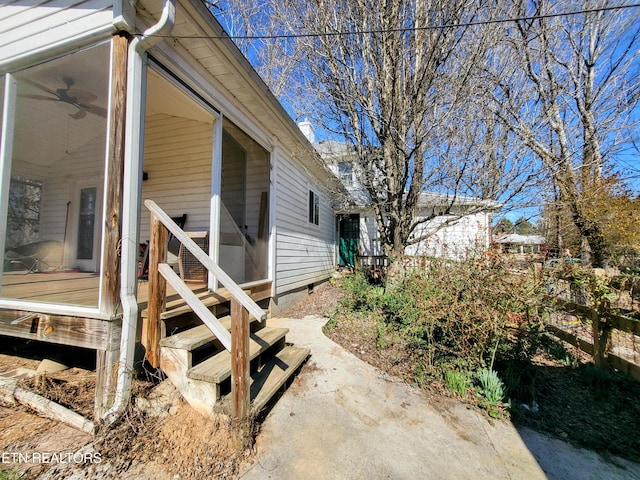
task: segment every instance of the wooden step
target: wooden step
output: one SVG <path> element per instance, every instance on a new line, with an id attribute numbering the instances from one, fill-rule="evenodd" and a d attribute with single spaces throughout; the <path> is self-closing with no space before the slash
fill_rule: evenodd
<path id="1" fill-rule="evenodd" d="M 211 342 L 216 340 L 216 337 L 206 325 L 202 324 L 161 339 L 160 344 L 161 347 L 176 348 L 192 351 Z M 228 314 L 223 317 L 217 318 L 220 322 L 227 330 L 231 330 L 231 318 Z M 255 318 L 250 316 L 249 320 L 251 325 L 252 332 L 263 328 L 264 324 L 259 324 Z"/>
<path id="2" fill-rule="evenodd" d="M 215 335 L 211 331 L 206 325 L 203 324 L 164 338 L 160 340 L 160 347 L 177 348 L 189 351 L 192 351 L 216 339 Z M 219 320 L 228 330 L 230 327 L 230 317 L 226 316 L 219 319 Z"/>
<path id="3" fill-rule="evenodd" d="M 225 288 L 218 289 L 214 292 L 207 291 L 206 288 L 194 291 L 204 305 L 209 308 L 226 303 L 231 300 L 231 293 Z M 260 280 L 239 285 L 255 302 L 271 297 L 271 280 Z M 165 310 L 161 315 L 161 320 L 166 320 L 192 312 L 191 307 L 186 304 L 183 299 L 178 298 L 167 302 Z M 147 318 L 148 310 L 144 309 L 141 314 L 143 318 Z"/>
<path id="4" fill-rule="evenodd" d="M 164 338 L 160 340 L 160 347 L 177 348 L 189 351 L 192 351 L 210 342 L 214 341 L 216 337 L 206 325 L 203 324 Z M 227 315 L 218 319 L 223 326 L 228 330 L 231 328 L 231 317 Z"/>
<path id="5" fill-rule="evenodd" d="M 251 375 L 250 396 L 252 400 L 251 407 L 252 414 L 257 414 L 278 391 L 308 357 L 310 353 L 310 349 L 291 346 L 287 346 L 274 357 L 262 366 L 259 371 Z"/>
<path id="6" fill-rule="evenodd" d="M 212 357 L 193 367 L 188 370 L 187 375 L 190 379 L 210 382 L 219 384 L 231 376 L 231 354 L 227 350 L 223 350 Z M 249 354 L 250 360 L 252 360 L 285 337 L 288 332 L 287 328 L 267 327 L 250 335 L 250 342 Z"/>

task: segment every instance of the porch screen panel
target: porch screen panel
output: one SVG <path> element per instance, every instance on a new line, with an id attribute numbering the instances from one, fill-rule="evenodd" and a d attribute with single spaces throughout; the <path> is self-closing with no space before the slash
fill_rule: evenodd
<path id="1" fill-rule="evenodd" d="M 105 168 L 110 46 L 108 42 L 69 54 L 14 73 L 17 84 L 17 96 L 14 118 L 14 130 L 1 295 L 5 298 L 37 302 L 97 307 L 99 302 L 102 202 Z"/>
<path id="2" fill-rule="evenodd" d="M 4 75 L 0 77 L 0 131 L 1 131 L 3 124 L 3 117 L 2 113 L 4 108 L 4 97 L 5 79 Z M 1 138 L 0 141 L 1 143 Z"/>
<path id="3" fill-rule="evenodd" d="M 222 172 L 220 231 L 220 265 L 237 283 L 242 283 L 266 278 L 268 269 L 268 209 L 270 164 L 268 152 L 236 125 L 225 119 L 222 147 Z"/>

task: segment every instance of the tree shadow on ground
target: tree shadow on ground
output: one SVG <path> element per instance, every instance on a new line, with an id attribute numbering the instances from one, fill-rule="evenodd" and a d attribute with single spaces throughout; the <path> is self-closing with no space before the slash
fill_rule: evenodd
<path id="1" fill-rule="evenodd" d="M 624 374 L 596 367 L 591 363 L 577 363 L 574 359 L 570 364 L 569 357 L 555 362 L 547 356 L 543 359 L 537 357 L 532 360 L 512 360 L 495 366 L 506 385 L 511 403 L 512 422 L 518 427 L 525 427 L 571 443 L 575 446 L 590 449 L 606 457 L 612 455 L 640 463 L 640 401 L 640 384 Z"/>

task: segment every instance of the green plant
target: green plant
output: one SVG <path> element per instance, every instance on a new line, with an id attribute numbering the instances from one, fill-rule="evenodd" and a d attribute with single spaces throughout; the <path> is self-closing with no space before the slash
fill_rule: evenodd
<path id="1" fill-rule="evenodd" d="M 391 323 L 395 323 L 406 326 L 412 324 L 417 321 L 420 315 L 420 311 L 417 307 L 416 302 L 416 298 L 408 288 L 407 287 L 397 288 L 385 293 L 382 297 L 382 304 L 381 306 L 387 322 Z"/>
<path id="2" fill-rule="evenodd" d="M 21 476 L 20 474 L 12 470 L 0 470 L 0 480 L 16 480 L 20 478 Z"/>
<path id="3" fill-rule="evenodd" d="M 468 376 L 465 372 L 451 370 L 447 370 L 445 373 L 445 385 L 447 389 L 457 394 L 461 397 L 465 397 L 468 389 L 472 385 Z"/>
<path id="4" fill-rule="evenodd" d="M 346 294 L 340 303 L 341 307 L 345 310 L 351 312 L 363 312 L 374 311 L 378 309 L 381 302 L 384 291 L 383 287 L 377 287 L 370 284 L 365 276 L 361 273 L 357 272 L 356 274 L 346 277 L 343 285 L 346 291 Z"/>
<path id="5" fill-rule="evenodd" d="M 607 276 L 596 274 L 592 269 L 582 268 L 576 268 L 566 273 L 566 277 L 571 283 L 572 288 L 585 295 L 588 305 L 601 312 L 609 308 L 611 303 L 616 297 L 614 289 L 611 284 L 611 279 Z"/>
<path id="6" fill-rule="evenodd" d="M 485 404 L 492 407 L 501 405 L 505 395 L 505 390 L 503 382 L 495 371 L 483 368 L 477 372 L 476 377 L 478 384 L 478 392 L 482 397 Z"/>
<path id="7" fill-rule="evenodd" d="M 328 320 L 322 329 L 326 332 L 327 331 L 331 331 L 336 329 L 339 323 L 339 321 L 336 314 L 335 313 L 330 315 Z"/>
<path id="8" fill-rule="evenodd" d="M 549 355 L 556 360 L 558 360 L 563 366 L 567 367 L 572 365 L 575 361 L 574 356 L 559 342 L 549 338 L 549 342 L 546 346 L 546 350 Z"/>
<path id="9" fill-rule="evenodd" d="M 376 344 L 377 348 L 382 349 L 388 348 L 393 345 L 394 341 L 391 335 L 390 328 L 381 320 L 376 322 Z"/>

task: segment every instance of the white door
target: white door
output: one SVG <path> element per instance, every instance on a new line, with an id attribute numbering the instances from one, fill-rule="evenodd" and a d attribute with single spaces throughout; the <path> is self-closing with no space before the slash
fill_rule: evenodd
<path id="1" fill-rule="evenodd" d="M 66 242 L 71 248 L 71 254 L 66 263 L 74 268 L 89 272 L 97 272 L 99 268 L 99 262 L 101 250 L 102 198 L 102 181 L 99 177 L 91 181 L 87 180 L 74 182 L 71 198 L 71 206 L 68 219 L 72 228 L 68 229 Z"/>

